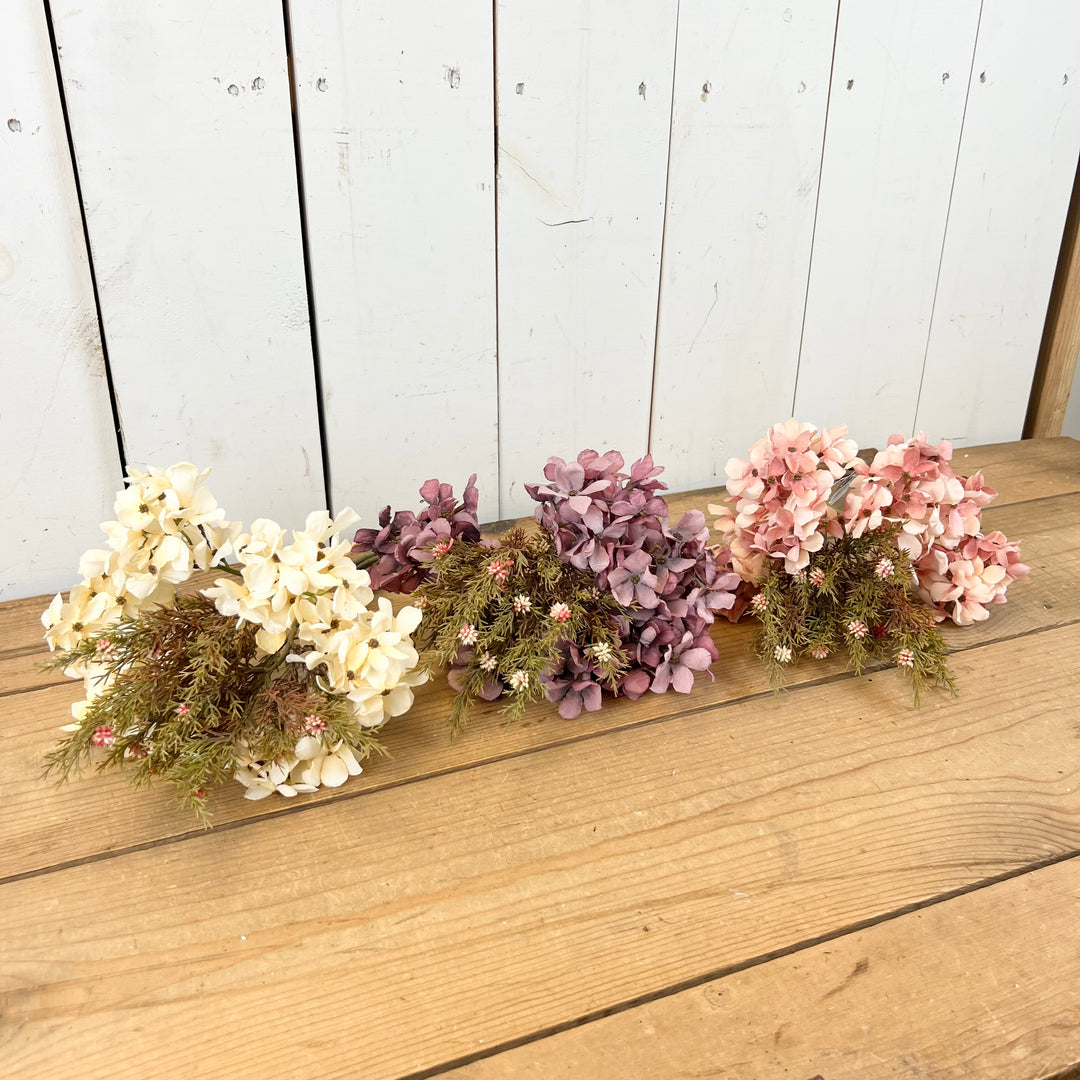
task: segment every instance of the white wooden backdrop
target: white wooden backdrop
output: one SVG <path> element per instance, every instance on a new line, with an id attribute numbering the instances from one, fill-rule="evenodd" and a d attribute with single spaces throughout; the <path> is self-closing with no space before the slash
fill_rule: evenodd
<path id="1" fill-rule="evenodd" d="M 435 474 L 459 487 L 476 471 L 488 520 L 529 511 L 523 484 L 538 477 L 547 455 L 616 447 L 630 460 L 650 449 L 675 489 L 713 484 L 769 423 L 793 414 L 823 425 L 847 422 L 864 445 L 919 428 L 961 444 L 1019 437 L 1080 144 L 1080 7 L 1072 0 L 508 0 L 419 0 L 412 3 L 167 0 L 5 0 L 0 50 L 0 447 L 3 453 L 0 599 L 68 587 L 81 550 L 96 544 L 123 466 L 193 461 L 214 467 L 211 487 L 232 515 L 299 525 L 309 508 L 354 505 L 370 523 L 381 504 L 414 505 L 418 484 Z"/>

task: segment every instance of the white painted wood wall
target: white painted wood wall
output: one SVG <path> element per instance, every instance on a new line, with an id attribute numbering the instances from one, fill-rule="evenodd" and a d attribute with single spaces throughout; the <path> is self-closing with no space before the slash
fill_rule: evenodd
<path id="1" fill-rule="evenodd" d="M 419 483 L 435 474 L 459 487 L 476 471 L 488 520 L 529 511 L 522 484 L 537 478 L 548 455 L 617 447 L 630 460 L 650 449 L 674 489 L 708 485 L 772 422 L 793 414 L 823 425 L 847 422 L 864 445 L 919 428 L 961 444 L 1019 438 L 1080 144 L 1080 5 L 1063 0 L 497 0 L 327 3 L 5 0 L 0 50 L 0 303 L 1 599 L 68 587 L 81 550 L 95 545 L 125 463 L 166 465 L 183 458 L 214 467 L 211 487 L 233 517 L 270 516 L 297 526 L 310 508 L 353 504 L 370 523 L 380 505 L 414 506 Z"/>

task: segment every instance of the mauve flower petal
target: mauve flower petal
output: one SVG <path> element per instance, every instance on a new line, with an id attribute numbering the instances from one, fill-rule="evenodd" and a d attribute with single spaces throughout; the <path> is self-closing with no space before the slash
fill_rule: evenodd
<path id="1" fill-rule="evenodd" d="M 482 686 L 479 695 L 483 700 L 492 701 L 498 698 L 503 692 L 504 688 L 502 682 L 490 676 Z"/>
<path id="2" fill-rule="evenodd" d="M 584 480 L 584 469 L 580 464 L 572 463 L 563 465 L 556 469 L 555 482 L 563 492 L 578 491 L 582 487 Z"/>
<path id="3" fill-rule="evenodd" d="M 678 693 L 686 694 L 692 692 L 694 681 L 694 677 L 693 670 L 684 663 L 673 665 L 673 674 L 671 682 L 672 688 Z"/>
<path id="4" fill-rule="evenodd" d="M 582 518 L 582 523 L 590 532 L 597 533 L 603 531 L 603 513 L 590 501 L 590 505 L 588 510 L 583 513 Z"/>
<path id="5" fill-rule="evenodd" d="M 602 705 L 602 691 L 600 685 L 592 681 L 581 693 L 585 710 L 590 712 L 599 710 Z"/>
<path id="6" fill-rule="evenodd" d="M 672 682 L 672 665 L 666 662 L 658 666 L 650 688 L 655 693 L 660 694 L 666 692 Z"/>
<path id="7" fill-rule="evenodd" d="M 654 590 L 648 585 L 643 582 L 634 587 L 633 593 L 637 601 L 643 609 L 650 610 L 657 607 L 659 600 Z"/>
<path id="8" fill-rule="evenodd" d="M 580 716 L 582 709 L 582 696 L 575 692 L 570 692 L 560 701 L 558 710 L 559 715 L 565 719 L 572 720 Z"/>
<path id="9" fill-rule="evenodd" d="M 439 500 L 440 482 L 434 478 L 426 481 L 419 490 L 420 495 L 429 505 Z"/>
<path id="10" fill-rule="evenodd" d="M 706 670 L 712 662 L 712 658 L 705 648 L 697 647 L 683 651 L 680 655 L 680 665 L 695 670 Z"/>
<path id="11" fill-rule="evenodd" d="M 635 700 L 648 690 L 651 679 L 648 672 L 640 668 L 636 668 L 627 672 L 622 681 L 620 689 L 625 696 L 631 700 Z"/>

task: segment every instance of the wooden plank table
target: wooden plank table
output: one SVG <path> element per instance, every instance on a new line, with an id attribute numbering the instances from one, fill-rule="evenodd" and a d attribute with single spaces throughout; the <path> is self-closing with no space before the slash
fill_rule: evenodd
<path id="1" fill-rule="evenodd" d="M 750 627 L 718 624 L 716 682 L 700 679 L 693 693 L 614 702 L 571 723 L 544 706 L 507 728 L 489 707 L 453 742 L 444 729 L 449 697 L 443 681 L 424 687 L 413 710 L 386 730 L 393 759 L 375 761 L 344 788 L 294 800 L 244 801 L 239 784 L 214 793 L 217 827 L 201 832 L 164 790 L 134 791 L 123 776 L 90 774 L 59 789 L 40 779 L 40 765 L 80 688 L 39 670 L 42 597 L 0 608 L 0 1076 L 42 1078 L 410 1078 L 588 1077 L 831 1080 L 904 1077 L 1025 1079 L 1080 1076 L 1080 443 L 1045 439 L 957 452 L 958 472 L 983 467 L 1001 494 L 984 523 L 1020 540 L 1032 573 L 983 624 L 947 631 L 960 697 L 933 694 L 916 710 L 898 671 L 878 668 L 855 678 L 831 662 L 798 665 L 787 693 L 773 697 L 746 646 Z M 700 493 L 671 499 L 676 510 L 710 500 Z"/>

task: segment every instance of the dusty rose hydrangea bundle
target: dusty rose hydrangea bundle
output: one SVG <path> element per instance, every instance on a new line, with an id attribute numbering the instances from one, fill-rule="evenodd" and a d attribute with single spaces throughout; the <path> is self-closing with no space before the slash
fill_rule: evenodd
<path id="1" fill-rule="evenodd" d="M 478 492 L 475 473 L 467 482 L 462 503 L 457 503 L 451 485 L 432 479 L 423 484 L 419 492 L 426 505 L 417 514 L 410 510 L 392 512 L 389 505 L 382 508 L 379 518 L 380 529 L 359 529 L 354 536 L 353 554 L 375 553 L 379 558 L 369 569 L 372 588 L 407 594 L 430 579 L 433 561 L 450 550 L 456 542 L 475 543 L 481 539 L 477 520 Z"/>
<path id="2" fill-rule="evenodd" d="M 732 608 L 740 578 L 728 568 L 719 568 L 709 547 L 709 532 L 701 511 L 690 511 L 671 527 L 667 503 L 659 493 L 667 487 L 657 478 L 662 471 L 647 454 L 623 473 L 624 459 L 618 452 L 583 451 L 570 463 L 553 456 L 544 468 L 546 483 L 526 484 L 526 490 L 539 505 L 535 516 L 553 535 L 556 549 L 563 562 L 595 576 L 596 588 L 610 593 L 625 611 L 619 618 L 621 646 L 629 664 L 618 681 L 618 692 L 634 700 L 647 691 L 689 693 L 697 670 L 706 672 L 718 654 L 709 632 L 716 612 Z M 561 663 L 546 678 L 549 700 L 557 701 L 563 716 L 600 708 L 603 674 L 595 655 L 567 641 Z"/>

